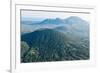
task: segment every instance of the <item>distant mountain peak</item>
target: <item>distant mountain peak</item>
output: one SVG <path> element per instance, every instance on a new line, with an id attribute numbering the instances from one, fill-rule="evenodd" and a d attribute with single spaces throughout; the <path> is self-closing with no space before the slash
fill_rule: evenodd
<path id="1" fill-rule="evenodd" d="M 63 20 L 59 18 L 54 18 L 56 19 L 47 18 L 49 19 L 46 19 L 39 23 L 42 24 L 62 24 L 63 22 Z"/>
<path id="2" fill-rule="evenodd" d="M 71 16 L 65 19 L 65 23 L 72 24 L 88 24 L 88 22 L 87 21 L 82 19 L 82 18 L 75 16 Z"/>

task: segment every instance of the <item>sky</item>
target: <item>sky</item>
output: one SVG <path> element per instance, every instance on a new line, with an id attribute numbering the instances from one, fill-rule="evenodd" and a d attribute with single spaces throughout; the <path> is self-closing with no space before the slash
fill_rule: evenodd
<path id="1" fill-rule="evenodd" d="M 78 13 L 69 13 L 65 12 L 67 13 L 59 12 L 52 12 L 38 11 L 34 11 L 30 10 L 32 11 L 26 10 L 22 10 L 21 13 L 21 18 L 22 20 L 31 21 L 31 20 L 34 21 L 41 21 L 47 18 L 53 18 L 51 19 L 55 18 L 53 19 L 58 18 L 64 19 L 67 18 L 71 16 L 77 16 L 87 21 L 90 21 L 89 14 L 84 14 L 80 13 L 82 14 Z"/>

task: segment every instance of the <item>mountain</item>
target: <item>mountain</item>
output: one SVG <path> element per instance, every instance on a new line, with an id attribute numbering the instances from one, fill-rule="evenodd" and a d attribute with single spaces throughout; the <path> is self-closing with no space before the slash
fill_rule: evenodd
<path id="1" fill-rule="evenodd" d="M 62 19 L 58 18 L 54 19 L 46 19 L 40 22 L 39 24 L 63 24 L 64 23 Z"/>
<path id="2" fill-rule="evenodd" d="M 38 30 L 37 30 L 33 32 L 25 34 L 21 36 L 21 41 L 26 41 L 28 44 L 30 46 L 37 41 L 37 42 L 41 43 L 44 42 L 46 44 L 48 42 L 55 40 L 54 38 L 58 39 L 55 41 L 59 41 L 59 38 L 60 40 L 63 36 L 63 39 L 66 39 L 66 36 L 64 34 L 52 29 L 40 29 Z M 45 42 L 43 41 L 46 40 Z M 40 40 L 41 40 L 41 41 L 40 42 Z M 62 41 L 62 40 L 61 39 L 61 41 Z M 32 42 L 31 43 L 31 41 L 32 41 Z M 51 42 L 51 44 L 52 44 L 52 43 Z"/>
<path id="3" fill-rule="evenodd" d="M 65 35 L 67 35 L 67 37 L 72 37 L 73 40 L 73 37 L 74 37 L 74 40 L 75 40 L 75 38 L 82 39 L 83 37 L 84 39 L 89 39 L 89 26 L 83 25 L 82 26 L 79 26 L 79 24 L 67 25 L 66 26 L 59 26 L 54 28 L 54 29 L 60 32 L 65 34 Z M 72 36 L 73 36 L 73 37 Z"/>
<path id="4" fill-rule="evenodd" d="M 25 24 L 26 23 L 33 25 L 31 24 L 58 24 L 56 25 L 61 24 L 79 24 L 83 25 L 84 24 L 88 24 L 88 22 L 84 20 L 79 17 L 75 16 L 70 16 L 70 17 L 63 19 L 57 18 L 53 19 L 51 18 L 50 20 L 50 18 L 42 20 L 43 21 L 36 22 L 32 21 L 34 22 L 30 21 L 31 22 L 27 21 L 23 21 L 21 22 Z"/>
<path id="5" fill-rule="evenodd" d="M 77 41 L 75 42 L 68 37 L 64 34 L 54 29 L 40 29 L 42 30 L 37 30 L 33 32 L 25 34 L 21 36 L 21 41 L 23 41 L 25 42 L 29 45 L 30 49 L 25 55 L 23 58 L 22 62 L 37 62 L 52 61 L 57 61 L 72 60 L 84 60 L 89 59 L 89 48 L 87 44 L 88 44 L 88 42 L 84 42 L 84 40 L 80 41 Z"/>
<path id="6" fill-rule="evenodd" d="M 75 30 L 82 33 L 87 32 L 89 32 L 89 23 L 86 21 L 80 18 L 75 16 L 72 16 L 66 19 L 65 20 L 66 23 L 71 25 L 69 26 L 71 27 Z"/>
<path id="7" fill-rule="evenodd" d="M 79 17 L 75 16 L 73 16 L 63 19 L 57 18 L 53 19 L 49 19 L 49 18 L 39 22 L 22 22 L 29 25 L 23 25 L 21 26 L 21 30 L 23 34 L 21 34 L 21 47 L 22 51 L 21 58 L 21 62 L 25 62 L 23 63 L 30 62 L 39 62 L 52 61 L 56 61 L 73 60 L 85 60 L 89 59 L 89 24 L 88 22 L 84 20 Z M 25 29 L 22 29 L 23 28 Z M 23 33 L 24 32 L 26 33 Z"/>
<path id="8" fill-rule="evenodd" d="M 65 19 L 64 18 L 65 23 L 70 24 L 78 24 L 85 25 L 83 24 L 87 25 L 90 24 L 88 22 L 84 20 L 79 17 L 75 16 L 71 16 L 69 17 Z"/>
<path id="9" fill-rule="evenodd" d="M 31 32 L 37 30 L 41 28 L 55 28 L 61 26 L 62 28 L 62 26 L 71 32 L 75 31 L 74 32 L 76 33 L 77 32 L 80 34 L 84 33 L 83 34 L 83 35 L 87 35 L 87 32 L 89 35 L 89 23 L 81 18 L 76 16 L 71 16 L 69 17 L 64 19 L 58 18 L 47 18 L 41 21 L 23 21 L 25 20 L 21 21 L 21 29 L 22 31 L 20 32 L 25 33 Z"/>
<path id="10" fill-rule="evenodd" d="M 59 26 L 53 29 L 61 31 L 65 32 L 63 31 L 67 32 L 68 28 L 67 30 L 67 27 L 63 26 Z"/>

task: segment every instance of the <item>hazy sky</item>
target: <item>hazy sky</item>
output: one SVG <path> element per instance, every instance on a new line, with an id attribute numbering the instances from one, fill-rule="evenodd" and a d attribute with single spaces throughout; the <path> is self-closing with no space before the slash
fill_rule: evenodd
<path id="1" fill-rule="evenodd" d="M 37 11 L 27 11 L 29 10 L 25 11 L 27 10 L 22 10 L 21 13 L 22 20 L 30 20 L 39 21 L 43 20 L 47 18 L 61 18 L 62 19 L 67 18 L 71 16 L 77 16 L 87 21 L 89 21 L 90 20 L 89 15 L 89 14 L 75 13 L 69 13 L 65 12 L 67 13 L 59 12 L 51 12 Z"/>

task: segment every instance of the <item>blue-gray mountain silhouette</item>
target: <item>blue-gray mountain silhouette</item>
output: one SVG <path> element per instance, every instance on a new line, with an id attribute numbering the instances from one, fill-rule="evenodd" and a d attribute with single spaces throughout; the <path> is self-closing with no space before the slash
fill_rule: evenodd
<path id="1" fill-rule="evenodd" d="M 29 31 L 33 31 L 38 29 L 48 27 L 48 28 L 51 27 L 49 28 L 53 27 L 51 28 L 56 27 L 63 26 L 69 30 L 70 29 L 74 31 L 74 30 L 78 32 L 83 33 L 85 32 L 85 36 L 87 31 L 88 34 L 89 32 L 89 23 L 85 20 L 82 19 L 82 18 L 75 16 L 70 16 L 70 17 L 62 19 L 60 18 L 48 18 L 47 20 L 47 18 L 41 21 L 36 22 L 32 21 L 21 21 L 22 26 L 21 30 L 22 28 L 22 33 L 28 33 Z M 37 28 L 36 26 L 37 24 Z M 26 25 L 23 25 L 24 24 Z"/>
<path id="2" fill-rule="evenodd" d="M 75 16 L 71 16 L 69 17 L 64 19 L 58 18 L 47 18 L 43 20 L 38 22 L 26 21 L 22 21 L 22 23 L 27 24 L 31 23 L 30 24 L 30 25 L 39 24 L 88 24 L 88 22 L 84 20 L 79 17 Z"/>
<path id="3" fill-rule="evenodd" d="M 75 16 L 71 16 L 69 17 L 64 19 L 58 18 L 47 18 L 43 20 L 38 22 L 30 21 L 24 21 L 24 20 L 20 22 L 23 24 L 33 25 L 36 24 L 82 24 L 80 25 L 86 24 L 90 24 L 88 22 L 84 20 L 79 17 Z"/>
<path id="4" fill-rule="evenodd" d="M 63 24 L 65 22 L 63 20 L 59 18 L 54 18 L 56 19 L 46 19 L 39 23 L 40 24 Z"/>
<path id="5" fill-rule="evenodd" d="M 80 17 L 75 16 L 71 16 L 69 17 L 65 19 L 64 18 L 65 23 L 70 24 L 82 24 L 80 25 L 86 24 L 84 25 L 89 24 L 86 20 L 81 19 Z"/>

